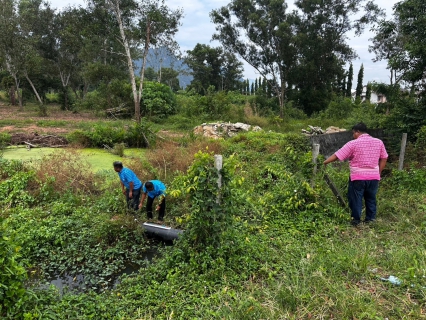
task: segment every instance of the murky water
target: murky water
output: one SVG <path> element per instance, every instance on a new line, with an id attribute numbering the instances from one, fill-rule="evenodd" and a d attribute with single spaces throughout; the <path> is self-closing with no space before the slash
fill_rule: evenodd
<path id="1" fill-rule="evenodd" d="M 84 274 L 71 275 L 67 273 L 60 275 L 52 275 L 43 280 L 40 279 L 36 274 L 31 276 L 26 286 L 40 289 L 46 289 L 52 285 L 56 287 L 60 295 L 64 294 L 66 292 L 84 292 L 91 289 L 99 292 L 115 288 L 120 282 L 120 277 L 124 275 L 130 275 L 139 271 L 140 266 L 129 263 L 121 272 L 108 279 L 102 280 L 98 282 L 93 286 L 91 286 L 88 280 L 87 282 Z M 150 262 L 158 255 L 158 251 L 157 247 L 153 247 L 145 253 L 143 257 L 146 262 Z"/>

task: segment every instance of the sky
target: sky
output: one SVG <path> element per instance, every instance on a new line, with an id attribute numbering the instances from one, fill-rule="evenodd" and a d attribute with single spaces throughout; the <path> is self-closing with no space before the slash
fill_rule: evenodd
<path id="1" fill-rule="evenodd" d="M 215 27 L 210 19 L 209 14 L 213 9 L 217 9 L 228 4 L 230 0 L 166 0 L 166 5 L 173 9 L 182 8 L 184 12 L 184 17 L 182 20 L 182 25 L 177 34 L 176 39 L 183 53 L 187 50 L 192 50 L 197 43 L 206 44 L 215 47 L 221 45 L 216 41 L 212 43 L 211 38 L 215 31 Z M 357 37 L 349 35 L 348 43 L 356 52 L 359 58 L 353 61 L 354 74 L 353 85 L 355 88 L 357 79 L 358 72 L 362 63 L 364 66 L 364 84 L 372 81 L 389 83 L 389 70 L 386 69 L 386 61 L 373 62 L 374 54 L 368 52 L 368 47 L 372 42 L 368 40 L 374 36 L 367 29 L 361 36 Z M 84 0 L 50 0 L 52 7 L 60 9 L 69 5 L 78 5 L 85 6 Z M 387 18 L 390 18 L 392 14 L 392 7 L 401 0 L 374 0 L 377 5 L 385 10 Z M 243 61 L 245 78 L 252 79 L 260 77 L 253 68 Z M 289 0 L 289 9 L 291 9 L 293 1 Z"/>

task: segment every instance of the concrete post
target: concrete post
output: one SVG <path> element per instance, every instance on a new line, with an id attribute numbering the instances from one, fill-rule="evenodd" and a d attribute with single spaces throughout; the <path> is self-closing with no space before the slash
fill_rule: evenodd
<path id="1" fill-rule="evenodd" d="M 223 166 L 223 159 L 222 155 L 214 155 L 214 162 L 215 168 L 219 171 L 218 174 L 218 178 L 217 182 L 219 191 L 220 191 L 222 184 L 222 176 L 220 172 L 222 170 Z M 220 203 L 220 197 L 218 194 L 217 203 Z M 220 192 L 219 193 L 220 195 Z"/>
<path id="2" fill-rule="evenodd" d="M 405 154 L 407 139 L 407 133 L 403 133 L 402 137 L 400 153 L 399 159 L 398 170 L 403 170 L 403 166 L 404 162 Z"/>
<path id="3" fill-rule="evenodd" d="M 317 160 L 319 153 L 320 148 L 320 144 L 313 144 L 312 159 L 314 165 L 313 174 L 311 181 L 311 187 L 314 187 L 314 181 L 317 171 Z"/>

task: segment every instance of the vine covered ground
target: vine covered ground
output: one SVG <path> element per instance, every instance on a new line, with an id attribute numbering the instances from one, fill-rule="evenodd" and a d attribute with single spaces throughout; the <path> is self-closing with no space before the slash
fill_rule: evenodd
<path id="1" fill-rule="evenodd" d="M 171 246 L 160 247 L 158 257 L 149 263 L 141 257 L 151 247 L 134 216 L 126 212 L 116 175 L 112 173 L 89 174 L 79 154 L 65 151 L 60 157 L 45 158 L 38 164 L 1 159 L 0 173 L 1 225 L 0 250 L 6 272 L 1 275 L 0 295 L 4 302 L 0 314 L 4 319 L 386 319 L 419 319 L 426 315 L 425 295 L 426 169 L 419 166 L 398 172 L 391 161 L 381 183 L 378 199 L 378 219 L 376 223 L 355 228 L 350 226 L 348 209 L 341 208 L 323 179 L 322 169 L 314 178 L 311 149 L 308 140 L 301 135 L 266 132 L 254 133 L 250 132 L 222 141 L 212 141 L 194 137 L 178 139 L 174 142 L 159 142 L 155 148 L 147 151 L 144 159 L 122 160 L 145 180 L 156 177 L 167 182 L 169 196 L 166 224 L 186 231 L 183 236 Z M 29 286 L 28 277 L 34 275 L 65 274 L 85 274 L 85 291 L 76 293 L 71 291 L 60 293 L 53 287 Z M 328 168 L 328 173 L 342 192 L 346 189 L 348 170 L 346 163 Z M 213 165 L 215 152 L 224 156 L 223 183 L 221 190 L 217 186 L 217 171 Z M 138 273 L 122 277 L 119 286 L 111 286 L 111 279 L 126 268 L 130 262 L 139 269 Z M 397 285 L 386 280 L 392 274 L 401 282 Z M 77 177 L 73 183 L 60 177 L 67 174 Z M 62 170 L 55 171 L 55 160 L 60 161 Z M 143 214 L 135 217 L 143 222 Z M 42 163 L 49 163 L 49 171 Z"/>

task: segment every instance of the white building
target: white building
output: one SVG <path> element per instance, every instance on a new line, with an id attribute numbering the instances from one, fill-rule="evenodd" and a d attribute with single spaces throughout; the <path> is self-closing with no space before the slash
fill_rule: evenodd
<path id="1" fill-rule="evenodd" d="M 383 103 L 387 101 L 386 96 L 382 95 L 384 94 L 379 94 L 371 90 L 370 103 L 375 104 Z M 366 100 L 366 98 L 367 86 L 364 86 L 361 95 L 361 102 L 367 101 Z M 352 99 L 355 100 L 356 96 L 356 90 L 352 90 L 351 95 L 352 95 Z"/>

